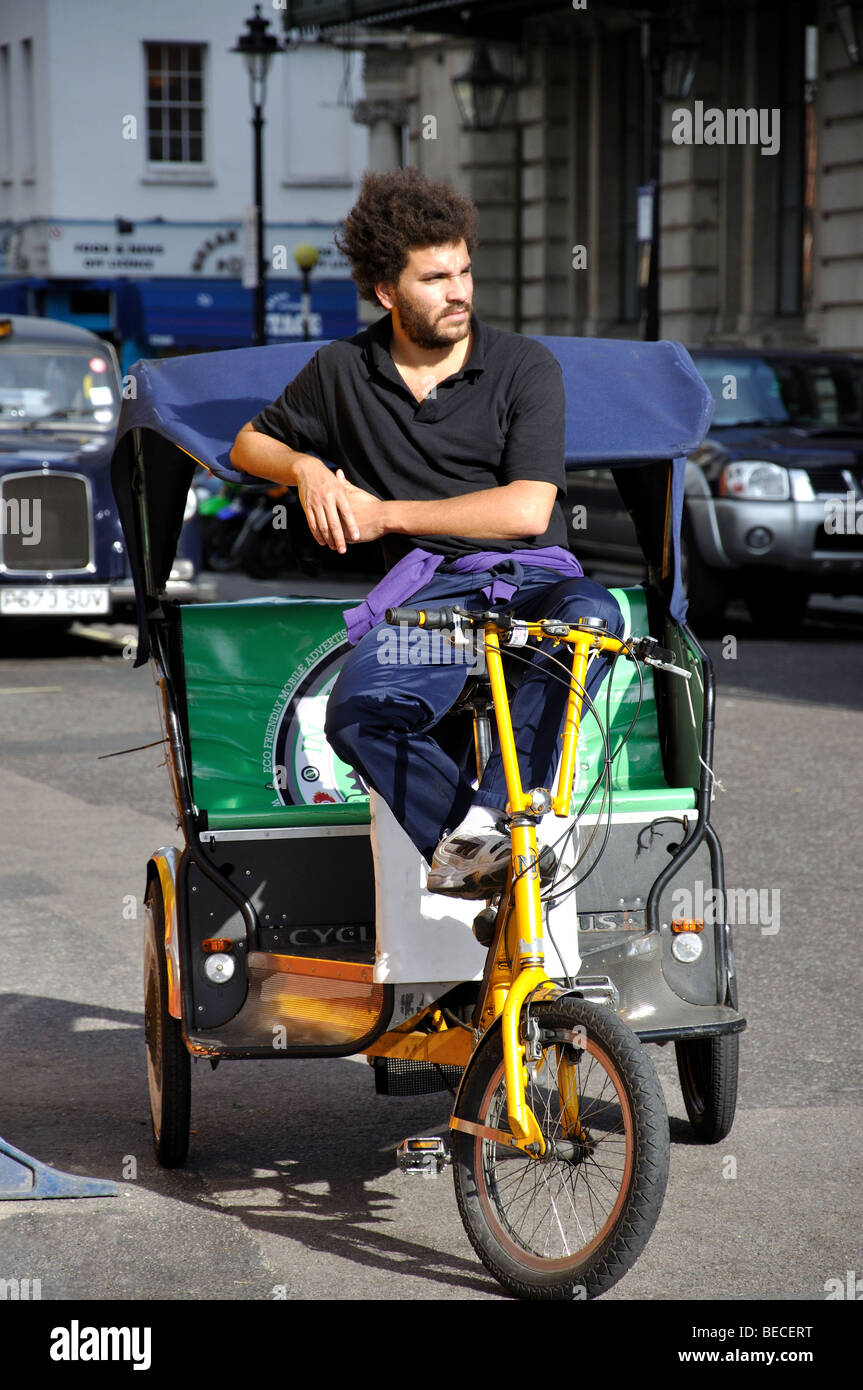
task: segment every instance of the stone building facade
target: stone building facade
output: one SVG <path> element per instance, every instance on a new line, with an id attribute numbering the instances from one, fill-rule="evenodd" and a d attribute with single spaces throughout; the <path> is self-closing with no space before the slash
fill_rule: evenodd
<path id="1" fill-rule="evenodd" d="M 336 33 L 365 47 L 365 119 L 373 115 L 371 149 L 380 151 L 386 168 L 401 144 L 404 160 L 474 197 L 481 214 L 481 247 L 476 258 L 478 310 L 492 323 L 526 332 L 636 337 L 642 332 L 636 190 L 645 180 L 645 71 L 639 17 L 645 10 L 614 3 L 511 5 L 503 13 L 490 0 L 469 10 L 424 6 L 410 30 L 356 24 Z M 689 9 L 701 46 L 690 97 L 663 102 L 661 123 L 660 335 L 696 345 L 714 342 L 863 349 L 863 65 L 852 66 L 828 0 L 694 0 Z M 484 39 L 495 68 L 516 80 L 497 130 L 472 133 L 461 129 L 451 79 L 467 68 L 477 39 Z M 681 144 L 683 109 L 694 118 L 701 103 L 703 143 Z M 761 134 L 748 121 L 721 131 L 708 113 L 753 112 Z M 409 23 L 413 6 L 400 5 L 399 24 Z M 448 33 L 428 33 L 435 21 Z"/>

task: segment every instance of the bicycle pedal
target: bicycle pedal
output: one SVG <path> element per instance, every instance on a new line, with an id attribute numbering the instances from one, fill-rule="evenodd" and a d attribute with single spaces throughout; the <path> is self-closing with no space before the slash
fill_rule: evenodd
<path id="1" fill-rule="evenodd" d="M 396 1153 L 398 1167 L 401 1172 L 411 1175 L 418 1175 L 428 1178 L 436 1178 L 452 1160 L 451 1154 L 443 1138 L 436 1136 L 415 1136 L 404 1139 L 398 1147 Z"/>

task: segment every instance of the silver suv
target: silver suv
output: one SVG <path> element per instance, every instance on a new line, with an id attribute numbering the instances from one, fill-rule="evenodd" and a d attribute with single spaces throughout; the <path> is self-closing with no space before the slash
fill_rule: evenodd
<path id="1" fill-rule="evenodd" d="M 776 633 L 800 625 L 810 593 L 863 594 L 863 357 L 803 350 L 716 348 L 692 350 L 692 357 L 715 398 L 714 417 L 705 443 L 688 459 L 683 533 L 685 578 L 690 602 L 689 620 L 696 630 L 709 630 L 721 623 L 729 597 L 743 595 L 757 624 Z M 570 545 L 588 569 L 617 570 L 628 575 L 640 567 L 640 549 L 609 470 L 580 470 L 569 479 Z"/>

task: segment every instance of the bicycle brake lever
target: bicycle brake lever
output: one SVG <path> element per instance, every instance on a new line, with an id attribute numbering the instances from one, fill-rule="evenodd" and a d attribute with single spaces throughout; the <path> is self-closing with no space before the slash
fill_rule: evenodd
<path id="1" fill-rule="evenodd" d="M 691 671 L 687 670 L 676 665 L 674 661 L 674 652 L 659 645 L 657 639 L 651 636 L 646 636 L 632 639 L 629 644 L 628 659 L 641 661 L 645 664 L 680 675 L 687 679 L 691 679 Z"/>
<path id="2" fill-rule="evenodd" d="M 692 672 L 678 666 L 674 663 L 648 656 L 643 659 L 644 664 L 650 665 L 655 667 L 681 676 L 688 680 L 691 678 Z"/>

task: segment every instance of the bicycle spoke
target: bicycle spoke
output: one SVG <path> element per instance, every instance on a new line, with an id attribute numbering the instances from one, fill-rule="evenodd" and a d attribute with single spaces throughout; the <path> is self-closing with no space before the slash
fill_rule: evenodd
<path id="1" fill-rule="evenodd" d="M 536 1005 L 541 1055 L 528 1063 L 524 1098 L 544 1141 L 541 1151 L 533 1155 L 486 1138 L 457 1135 L 456 1181 L 461 1211 L 475 1248 L 495 1277 L 522 1297 L 527 1288 L 539 1297 L 571 1298 L 577 1286 L 594 1298 L 630 1267 L 652 1228 L 664 1185 L 668 1150 L 659 1121 L 665 1113 L 661 1090 L 643 1060 L 642 1048 L 615 1016 L 586 1002 L 565 999 Z M 497 1038 L 481 1059 L 473 1089 L 463 1092 L 467 1114 L 489 1129 L 510 1130 L 503 1050 Z M 633 1096 L 645 1097 L 654 1123 L 644 1128 Z M 583 1035 L 583 1047 L 556 1041 Z"/>
<path id="2" fill-rule="evenodd" d="M 607 1224 L 626 1172 L 626 1139 L 617 1091 L 603 1064 L 584 1050 L 577 1063 L 565 1063 L 576 1072 L 568 1078 L 565 1094 L 575 1092 L 579 1128 L 589 1133 L 592 1150 L 579 1161 L 520 1158 L 512 1151 L 489 1140 L 483 1143 L 483 1165 L 488 1186 L 503 1223 L 520 1246 L 542 1258 L 570 1257 L 588 1245 Z M 559 1072 L 562 1063 L 556 1046 L 530 1066 L 526 1100 L 549 1145 L 564 1134 Z M 505 1085 L 499 1084 L 487 1118 L 490 1128 L 507 1127 Z"/>

